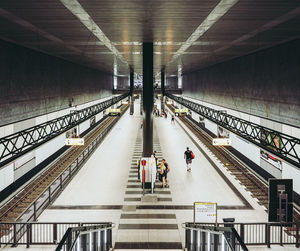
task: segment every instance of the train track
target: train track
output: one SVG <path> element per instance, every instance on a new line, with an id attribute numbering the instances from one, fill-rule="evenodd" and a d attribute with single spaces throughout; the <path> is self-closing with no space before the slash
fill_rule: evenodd
<path id="1" fill-rule="evenodd" d="M 268 209 L 268 185 L 262 178 L 234 156 L 224 147 L 216 147 L 212 145 L 212 137 L 197 125 L 188 118 L 184 117 L 178 117 L 194 134 L 221 162 L 236 178 L 249 192 L 251 192 L 252 196 L 258 200 L 261 205 Z M 298 212 L 294 209 L 293 220 L 295 222 L 300 222 L 300 216 Z M 173 112 L 175 108 L 171 105 L 167 105 L 169 109 Z"/>
<path id="2" fill-rule="evenodd" d="M 101 124 L 88 134 L 85 138 L 85 146 L 76 146 L 70 147 L 69 151 L 58 160 L 54 163 L 46 170 L 40 175 L 23 188 L 20 192 L 9 200 L 0 210 L 0 222 L 12 222 L 16 221 L 23 215 L 33 202 L 39 198 L 42 194 L 63 171 L 71 165 L 76 158 L 86 149 L 88 145 L 92 143 L 96 137 L 110 125 L 116 118 L 112 117 L 107 117 Z M 125 111 L 128 105 L 124 105 L 121 109 L 122 112 Z"/>

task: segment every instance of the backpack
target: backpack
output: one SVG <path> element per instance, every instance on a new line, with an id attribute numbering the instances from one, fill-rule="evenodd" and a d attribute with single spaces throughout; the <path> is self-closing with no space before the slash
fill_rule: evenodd
<path id="1" fill-rule="evenodd" d="M 194 153 L 192 151 L 191 153 L 191 158 L 194 159 L 195 157 Z"/>

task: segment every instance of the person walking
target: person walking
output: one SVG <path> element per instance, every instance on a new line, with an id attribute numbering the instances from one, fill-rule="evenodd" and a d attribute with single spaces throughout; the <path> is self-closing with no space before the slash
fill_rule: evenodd
<path id="1" fill-rule="evenodd" d="M 184 159 L 186 160 L 187 170 L 187 171 L 191 172 L 191 168 L 192 160 L 193 159 L 192 156 L 192 151 L 188 149 L 190 148 L 188 146 L 186 150 L 184 153 Z"/>
<path id="2" fill-rule="evenodd" d="M 175 120 L 174 115 L 172 115 L 171 120 L 171 124 L 175 124 Z"/>

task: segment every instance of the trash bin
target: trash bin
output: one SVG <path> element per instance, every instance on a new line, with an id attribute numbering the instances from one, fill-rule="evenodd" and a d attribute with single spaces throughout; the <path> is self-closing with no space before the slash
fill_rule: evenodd
<path id="1" fill-rule="evenodd" d="M 227 227 L 234 227 L 234 224 L 229 224 L 227 223 L 231 223 L 235 222 L 235 218 L 223 218 L 224 226 Z"/>

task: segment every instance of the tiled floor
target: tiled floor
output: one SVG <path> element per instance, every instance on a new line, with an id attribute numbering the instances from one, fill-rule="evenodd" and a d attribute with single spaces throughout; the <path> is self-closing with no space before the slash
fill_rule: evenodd
<path id="1" fill-rule="evenodd" d="M 222 222 L 223 217 L 235 217 L 236 222 L 264 222 L 268 219 L 266 212 L 220 163 L 216 162 L 214 168 L 198 148 L 201 147 L 208 157 L 214 159 L 211 153 L 199 142 L 195 139 L 197 144 L 193 143 L 183 130 L 177 119 L 175 125 L 170 124 L 170 115 L 168 119 L 160 118 L 154 118 L 155 131 L 154 146 L 160 160 L 163 156 L 169 164 L 171 170 L 168 176 L 170 188 L 166 189 L 156 188 L 156 195 L 159 200 L 154 203 L 141 201 L 142 194 L 139 181 L 137 179 L 137 169 L 136 162 L 141 156 L 141 145 L 139 105 L 139 101 L 135 103 L 135 116 L 130 116 L 128 112 L 124 115 L 85 165 L 49 209 L 45 210 L 38 220 L 42 222 L 90 222 L 111 221 L 117 225 L 113 230 L 113 241 L 117 243 L 116 247 L 129 248 L 154 248 L 163 247 L 164 243 L 178 243 L 174 246 L 169 245 L 170 248 L 177 248 L 179 244 L 184 243 L 184 230 L 181 226 L 182 223 L 193 220 L 193 202 L 197 201 L 210 202 L 217 202 L 219 207 L 218 214 L 218 221 Z M 183 153 L 188 145 L 196 155 L 191 173 L 186 171 Z M 252 208 L 247 207 L 244 202 L 220 176 L 215 168 L 218 168 L 242 195 Z M 129 242 L 135 242 L 137 246 L 133 247 Z M 184 129 L 190 133 L 187 128 Z"/>

